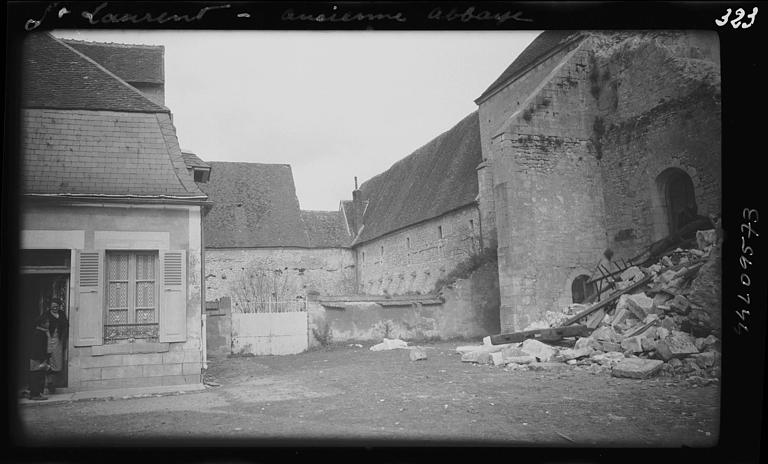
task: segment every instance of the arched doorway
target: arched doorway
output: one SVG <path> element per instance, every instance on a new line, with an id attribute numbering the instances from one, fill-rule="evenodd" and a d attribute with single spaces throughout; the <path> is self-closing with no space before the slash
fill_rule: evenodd
<path id="1" fill-rule="evenodd" d="M 584 274 L 576 277 L 573 281 L 571 286 L 572 302 L 581 304 L 587 302 L 592 298 L 595 292 L 595 288 L 594 283 L 588 283 L 590 279 L 589 275 Z"/>
<path id="2" fill-rule="evenodd" d="M 654 220 L 655 240 L 659 240 L 678 231 L 682 226 L 696 218 L 698 214 L 698 206 L 696 201 L 694 184 L 690 175 L 680 168 L 675 167 L 666 169 L 657 176 L 655 182 L 657 191 L 652 195 Z"/>
<path id="3" fill-rule="evenodd" d="M 685 225 L 695 219 L 698 212 L 692 180 L 688 174 L 681 170 L 675 169 L 668 177 L 665 183 L 665 199 L 667 207 L 669 230 L 671 234 L 676 232 Z"/>

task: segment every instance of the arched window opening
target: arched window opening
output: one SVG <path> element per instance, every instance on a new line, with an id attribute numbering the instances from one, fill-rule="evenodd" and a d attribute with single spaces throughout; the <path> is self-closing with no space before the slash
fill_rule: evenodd
<path id="1" fill-rule="evenodd" d="M 571 288 L 572 294 L 572 302 L 580 304 L 590 301 L 594 297 L 595 291 L 595 287 L 594 283 L 588 283 L 590 279 L 590 275 L 580 275 L 573 280 Z"/>

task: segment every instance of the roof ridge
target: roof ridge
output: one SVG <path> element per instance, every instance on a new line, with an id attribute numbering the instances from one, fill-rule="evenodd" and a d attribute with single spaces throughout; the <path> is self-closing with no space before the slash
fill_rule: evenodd
<path id="1" fill-rule="evenodd" d="M 288 163 L 262 163 L 242 161 L 205 161 L 208 163 L 227 164 L 231 165 L 238 164 L 252 165 L 269 166 L 286 166 L 290 168 L 292 166 Z"/>
<path id="2" fill-rule="evenodd" d="M 95 66 L 102 72 L 115 79 L 125 87 L 139 96 L 150 104 L 162 109 L 162 111 L 151 111 L 153 113 L 170 113 L 170 109 L 164 105 L 160 105 L 150 100 L 147 96 L 137 89 L 129 84 L 121 78 L 107 69 L 103 66 L 91 58 L 77 50 L 62 40 L 57 38 L 48 32 L 44 32 L 52 39 Z M 133 111 L 136 112 L 144 112 L 144 111 Z M 148 114 L 150 111 L 146 111 Z"/>
<path id="3" fill-rule="evenodd" d="M 385 174 L 399 164 L 405 162 L 405 161 L 430 145 L 437 142 L 441 138 L 442 138 L 448 134 L 467 119 L 475 114 L 479 113 L 478 108 L 462 118 L 458 122 L 453 124 L 451 127 L 435 136 L 427 142 L 412 151 L 407 155 L 396 161 L 385 170 L 368 179 L 364 182 L 360 184 L 360 189 L 362 190 L 364 185 L 372 180 L 377 178 Z"/>
<path id="4" fill-rule="evenodd" d="M 162 45 L 140 44 L 130 44 L 114 42 L 103 42 L 82 40 L 78 39 L 64 38 L 59 38 L 62 42 L 69 43 L 75 43 L 79 44 L 100 46 L 120 48 L 135 48 L 156 49 L 160 49 L 164 50 L 165 47 Z"/>

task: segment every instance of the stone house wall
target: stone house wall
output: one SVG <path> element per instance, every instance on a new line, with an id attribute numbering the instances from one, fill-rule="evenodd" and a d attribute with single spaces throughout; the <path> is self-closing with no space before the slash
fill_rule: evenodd
<path id="1" fill-rule="evenodd" d="M 301 248 L 275 247 L 273 248 L 208 248 L 205 253 L 206 285 L 206 301 L 212 301 L 224 297 L 231 297 L 232 311 L 237 312 L 238 301 L 233 290 L 243 276 L 243 272 L 249 269 L 257 269 L 271 273 L 278 270 L 277 285 L 284 289 L 282 297 L 291 300 L 297 297 L 305 298 L 308 293 L 317 293 L 327 295 L 355 293 L 355 266 L 354 253 L 351 249 L 337 248 Z"/>
<path id="2" fill-rule="evenodd" d="M 433 291 L 436 282 L 454 269 L 456 265 L 480 252 L 480 220 L 477 206 L 473 204 L 435 218 L 380 237 L 355 247 L 357 253 L 359 292 L 364 294 L 381 295 L 425 294 Z"/>
<path id="3" fill-rule="evenodd" d="M 22 209 L 22 249 L 72 249 L 72 270 L 70 275 L 69 310 L 70 333 L 67 349 L 67 390 L 76 391 L 201 383 L 202 356 L 201 299 L 201 220 L 200 207 L 175 206 L 63 205 L 31 205 Z M 75 346 L 76 327 L 82 323 L 79 319 L 78 281 L 75 254 L 76 250 L 95 250 L 99 249 L 142 250 L 186 250 L 187 267 L 186 298 L 186 340 L 181 342 L 149 343 L 145 342 Z"/>

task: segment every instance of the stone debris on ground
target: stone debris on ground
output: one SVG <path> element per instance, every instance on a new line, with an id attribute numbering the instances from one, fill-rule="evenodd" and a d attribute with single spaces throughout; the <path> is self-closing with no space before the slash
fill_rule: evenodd
<path id="1" fill-rule="evenodd" d="M 370 350 L 373 351 L 380 351 L 396 349 L 403 348 L 408 348 L 407 342 L 399 339 L 392 339 L 384 338 L 382 342 L 371 347 Z"/>
<path id="2" fill-rule="evenodd" d="M 425 350 L 423 348 L 419 347 L 412 347 L 410 350 L 409 357 L 411 361 L 427 360 L 427 354 Z"/>
<path id="3" fill-rule="evenodd" d="M 560 368 L 584 369 L 595 374 L 606 373 L 622 378 L 644 379 L 656 376 L 685 377 L 697 385 L 707 385 L 719 382 L 721 367 L 720 317 L 721 311 L 720 294 L 711 292 L 712 285 L 720 285 L 719 267 L 722 246 L 714 230 L 697 232 L 698 249 L 676 249 L 646 267 L 632 266 L 610 279 L 615 285 L 614 291 L 636 287 L 602 308 L 606 312 L 589 337 L 580 337 L 568 346 L 560 346 L 533 339 L 502 345 L 491 345 L 490 337 L 485 337 L 481 346 L 463 346 L 457 348 L 462 361 L 503 367 L 507 370 L 548 370 Z M 560 313 L 545 311 L 542 319 L 529 324 L 523 331 L 558 327 L 565 319 L 588 309 L 589 305 L 571 304 Z M 634 285 L 649 276 L 646 284 Z"/>

